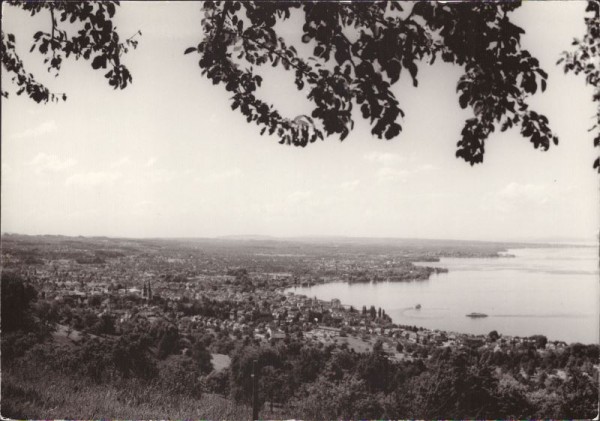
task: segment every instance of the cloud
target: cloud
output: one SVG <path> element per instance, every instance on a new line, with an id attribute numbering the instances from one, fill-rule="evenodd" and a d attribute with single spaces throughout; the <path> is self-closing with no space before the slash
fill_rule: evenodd
<path id="1" fill-rule="evenodd" d="M 98 186 L 102 185 L 111 184 L 115 182 L 121 178 L 121 174 L 118 172 L 113 172 L 99 171 L 97 172 L 91 172 L 74 174 L 66 179 L 65 185 L 69 186 L 90 187 Z"/>
<path id="2" fill-rule="evenodd" d="M 16 139 L 32 137 L 37 137 L 51 133 L 57 131 L 57 126 L 55 120 L 49 120 L 42 123 L 36 127 L 32 127 L 11 136 Z"/>
<path id="3" fill-rule="evenodd" d="M 377 181 L 381 183 L 386 182 L 406 182 L 411 173 L 410 171 L 404 169 L 400 169 L 389 167 L 383 167 L 376 172 Z"/>
<path id="4" fill-rule="evenodd" d="M 397 154 L 386 152 L 382 152 L 374 151 L 364 155 L 364 157 L 367 161 L 380 164 L 389 165 L 402 162 L 406 159 L 405 158 Z"/>
<path id="5" fill-rule="evenodd" d="M 553 196 L 551 186 L 546 185 L 524 184 L 512 182 L 501 189 L 493 193 L 489 193 L 484 196 L 481 207 L 485 210 L 493 210 L 503 212 L 511 212 L 521 208 L 530 208 L 533 206 L 542 206 L 549 202 Z"/>
<path id="6" fill-rule="evenodd" d="M 376 171 L 376 175 L 377 181 L 381 183 L 386 182 L 406 182 L 410 178 L 416 175 L 437 170 L 440 169 L 433 164 L 423 164 L 416 167 L 412 167 L 406 163 L 402 166 L 394 165 L 386 165 Z"/>
<path id="7" fill-rule="evenodd" d="M 270 215 L 289 216 L 297 216 L 301 215 L 305 216 L 313 213 L 315 206 L 319 206 L 320 202 L 314 198 L 312 191 L 294 191 L 281 199 L 276 201 L 257 206 L 255 210 L 261 213 L 265 213 Z"/>
<path id="8" fill-rule="evenodd" d="M 77 161 L 71 158 L 62 159 L 54 155 L 50 155 L 43 153 L 38 153 L 28 164 L 33 167 L 36 174 L 41 174 L 47 172 L 60 172 L 65 170 L 75 165 Z"/>

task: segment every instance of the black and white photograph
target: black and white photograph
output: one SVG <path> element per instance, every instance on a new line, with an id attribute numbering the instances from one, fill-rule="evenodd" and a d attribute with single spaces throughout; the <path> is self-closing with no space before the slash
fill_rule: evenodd
<path id="1" fill-rule="evenodd" d="M 0 413 L 3 419 L 253 420 L 476 419 L 598 419 L 600 359 L 600 1 L 86 1 L 6 0 L 1 3 L 1 222 Z"/>

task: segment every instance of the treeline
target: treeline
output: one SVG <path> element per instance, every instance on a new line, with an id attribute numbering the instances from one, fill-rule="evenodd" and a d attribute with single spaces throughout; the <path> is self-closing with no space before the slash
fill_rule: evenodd
<path id="1" fill-rule="evenodd" d="M 230 370 L 230 394 L 234 399 L 249 403 L 251 398 L 250 372 L 252 361 L 256 361 L 260 369 L 260 402 L 285 404 L 287 416 L 306 419 L 374 419 L 419 418 L 425 419 L 460 418 L 590 418 L 596 415 L 598 400 L 598 372 L 591 364 L 597 360 L 598 346 L 573 345 L 559 358 L 547 357 L 565 370 L 566 381 L 557 376 L 548 376 L 542 364 L 536 365 L 534 375 L 513 375 L 515 365 L 522 371 L 530 368 L 538 360 L 521 356 L 512 361 L 510 353 L 503 354 L 504 363 L 495 364 L 489 354 L 471 350 L 436 349 L 427 360 L 396 362 L 389 359 L 378 342 L 370 353 L 358 354 L 343 348 L 318 346 L 297 342 L 264 347 L 247 346 L 236 349 Z"/>

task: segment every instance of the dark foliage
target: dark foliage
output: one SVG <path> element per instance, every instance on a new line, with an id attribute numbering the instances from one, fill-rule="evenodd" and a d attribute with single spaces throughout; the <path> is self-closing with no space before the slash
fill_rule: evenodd
<path id="1" fill-rule="evenodd" d="M 248 121 L 257 124 L 263 133 L 275 134 L 282 144 L 305 146 L 332 134 L 345 139 L 354 127 L 355 107 L 371 125 L 373 136 L 392 140 L 402 131 L 401 121 L 405 114 L 391 87 L 405 74 L 417 87 L 419 66 L 433 64 L 436 59 L 462 66 L 464 73 L 457 82 L 459 105 L 472 111 L 458 138 L 456 155 L 472 165 L 483 161 L 486 141 L 495 130 L 504 131 L 514 126 L 537 148 L 545 150 L 559 141 L 551 131 L 546 117 L 530 109 L 526 101 L 527 97 L 546 88 L 547 75 L 539 66 L 538 60 L 520 46 L 520 37 L 525 31 L 511 22 L 508 14 L 520 6 L 519 1 L 452 4 L 431 2 L 416 2 L 411 6 L 398 2 L 221 2 L 207 1 L 202 3 L 204 16 L 201 21 L 204 37 L 198 44 L 185 50 L 186 54 L 197 52 L 200 56 L 199 65 L 204 75 L 231 93 L 231 107 L 240 111 Z M 37 31 L 32 48 L 44 55 L 49 71 L 58 72 L 64 58 L 71 56 L 91 61 L 92 68 L 107 70 L 105 76 L 114 88 L 124 88 L 132 81 L 129 71 L 121 62 L 121 56 L 136 45 L 135 35 L 123 41 L 113 23 L 118 2 L 33 2 L 14 0 L 6 2 L 34 14 L 49 12 L 50 32 Z M 284 116 L 272 105 L 260 99 L 261 78 L 258 69 L 262 65 L 270 65 L 294 73 L 296 87 L 314 104 L 310 115 Z M 16 52 L 14 35 L 2 33 L 2 60 L 5 70 L 11 74 L 20 94 L 24 92 L 38 103 L 59 98 L 26 71 Z M 302 14 L 301 40 L 312 48 L 312 56 L 306 60 L 277 30 L 277 23 L 289 19 L 294 12 Z M 78 25 L 79 31 L 71 36 L 62 25 Z"/>
<path id="2" fill-rule="evenodd" d="M 212 356 L 201 341 L 196 341 L 192 347 L 191 353 L 191 357 L 196 366 L 196 369 L 202 374 L 206 374 L 210 373 L 213 369 L 212 362 L 211 363 Z"/>
<path id="3" fill-rule="evenodd" d="M 163 358 L 177 351 L 178 344 L 179 340 L 179 332 L 175 326 L 169 326 L 162 335 L 158 345 L 158 357 Z"/>
<path id="4" fill-rule="evenodd" d="M 288 402 L 288 415 L 306 419 L 373 419 L 405 417 L 431 419 L 451 418 L 460 419 L 553 417 L 551 418 L 592 418 L 598 401 L 597 390 L 598 373 L 591 365 L 599 346 L 572 345 L 565 351 L 570 362 L 567 381 L 556 380 L 547 384 L 537 385 L 532 379 L 544 371 L 540 366 L 540 356 L 532 349 L 531 353 L 527 350 L 488 353 L 476 350 L 438 350 L 424 363 L 420 361 L 399 363 L 391 361 L 377 344 L 371 353 L 358 354 L 344 350 L 320 347 L 293 342 L 275 347 L 239 347 L 234 354 L 231 367 L 229 385 L 233 399 L 244 402 L 250 402 L 252 390 L 251 379 L 252 362 L 256 364 L 260 387 L 259 400 L 261 404 L 276 402 Z M 516 376 L 497 376 L 497 369 L 509 373 L 513 363 L 519 366 Z M 534 368 L 529 381 L 521 378 L 518 372 L 529 367 Z M 541 400 L 533 391 L 546 388 L 551 392 Z M 552 352 L 544 351 L 544 355 L 554 358 Z M 503 359 L 493 358 L 501 355 Z"/>
<path id="5" fill-rule="evenodd" d="M 114 24 L 113 20 L 119 1 L 87 2 L 55 1 L 28 1 L 10 0 L 5 3 L 22 9 L 34 16 L 43 12 L 48 12 L 49 25 L 48 29 L 35 32 L 30 51 L 37 51 L 43 55 L 48 72 L 59 73 L 63 60 L 72 56 L 77 60 L 82 59 L 89 61 L 93 69 L 106 71 L 104 75 L 108 82 L 114 89 L 127 87 L 133 78 L 127 68 L 121 61 L 121 56 L 131 48 L 136 48 L 138 42 L 135 38 L 140 32 L 123 41 Z M 66 94 L 54 94 L 45 86 L 37 81 L 33 75 L 27 71 L 15 48 L 16 40 L 14 34 L 2 32 L 0 56 L 4 70 L 12 76 L 11 80 L 17 87 L 17 95 L 25 94 L 38 103 L 46 103 L 50 101 L 66 100 Z M 8 92 L 2 89 L 2 95 L 8 98 Z M 78 28 L 74 35 L 73 28 Z"/>
<path id="6" fill-rule="evenodd" d="M 525 31 L 510 21 L 508 13 L 519 7 L 520 2 L 452 4 L 419 1 L 411 8 L 398 2 L 209 2 L 203 2 L 204 16 L 202 23 L 205 37 L 197 46 L 188 48 L 185 53 L 200 53 L 199 64 L 204 74 L 216 84 L 222 84 L 232 95 L 232 109 L 239 109 L 246 119 L 280 138 L 280 143 L 304 146 L 328 135 L 337 134 L 343 141 L 354 127 L 352 110 L 356 105 L 372 126 L 372 133 L 379 138 L 392 139 L 402 131 L 400 120 L 405 115 L 391 88 L 404 71 L 417 87 L 418 64 L 431 64 L 437 59 L 462 66 L 465 71 L 458 81 L 459 106 L 473 110 L 473 116 L 465 122 L 456 154 L 471 164 L 483 162 L 486 138 L 497 129 L 503 131 L 514 126 L 538 148 L 545 150 L 558 141 L 549 128 L 547 118 L 529 109 L 525 99 L 539 90 L 545 90 L 547 75 L 539 66 L 538 60 L 520 46 L 520 37 Z M 262 79 L 254 67 L 268 64 L 294 73 L 296 85 L 315 106 L 310 116 L 284 117 L 271 105 L 260 99 L 258 92 Z M 296 8 L 303 14 L 302 41 L 314 47 L 312 57 L 306 61 L 276 30 L 276 24 L 289 18 Z"/>
<path id="7" fill-rule="evenodd" d="M 593 101 L 598 103 L 597 112 L 595 118 L 595 123 L 590 129 L 590 131 L 597 131 L 593 141 L 595 147 L 600 147 L 600 2 L 597 0 L 591 0 L 587 2 L 585 22 L 587 31 L 584 35 L 583 39 L 575 39 L 571 44 L 576 47 L 572 52 L 565 52 L 563 56 L 557 63 L 563 63 L 565 73 L 572 72 L 575 74 L 583 73 L 586 78 L 586 83 L 594 87 Z M 597 157 L 594 162 L 594 167 L 600 174 L 600 157 Z"/>
<path id="8" fill-rule="evenodd" d="M 149 379 L 155 377 L 157 373 L 157 369 L 156 364 L 150 356 L 148 348 L 152 340 L 146 335 L 135 333 L 130 333 L 121 336 L 117 341 L 112 348 L 112 360 L 117 370 L 121 373 L 123 377 L 127 377 L 131 376 Z"/>
<path id="9" fill-rule="evenodd" d="M 30 305 L 37 295 L 36 290 L 28 283 L 15 273 L 3 271 L 1 277 L 1 327 L 3 333 L 30 328 L 32 324 Z"/>
<path id="10" fill-rule="evenodd" d="M 173 394 L 187 395 L 196 397 L 200 397 L 202 390 L 202 385 L 199 374 L 196 369 L 194 362 L 191 358 L 179 355 L 176 355 L 169 358 L 161 368 L 159 377 L 156 381 L 164 388 Z"/>

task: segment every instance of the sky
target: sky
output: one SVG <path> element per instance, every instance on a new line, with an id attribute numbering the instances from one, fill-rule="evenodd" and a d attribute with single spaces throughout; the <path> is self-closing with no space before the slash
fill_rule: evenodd
<path id="1" fill-rule="evenodd" d="M 33 33 L 50 25 L 49 17 L 42 14 L 34 18 L 4 3 L 3 30 L 14 33 L 24 65 L 53 91 L 68 93 L 67 102 L 40 105 L 18 95 L 3 74 L 3 86 L 12 94 L 8 100 L 2 99 L 2 176 L 1 231 L 7 233 L 134 237 L 210 237 L 228 235 L 396 237 L 526 241 L 597 238 L 599 220 L 599 177 L 591 167 L 595 154 L 589 129 L 595 112 L 591 89 L 582 78 L 564 74 L 556 64 L 561 52 L 570 48 L 571 39 L 582 36 L 585 2 L 526 2 L 512 17 L 526 30 L 522 44 L 536 56 L 549 75 L 547 92 L 529 99 L 533 108 L 547 116 L 561 143 L 544 153 L 536 149 L 515 130 L 495 134 L 487 140 L 484 164 L 473 167 L 455 157 L 456 143 L 470 111 L 460 109 L 455 87 L 462 69 L 442 63 L 420 66 L 418 89 L 404 73 L 394 90 L 406 114 L 401 135 L 390 141 L 375 139 L 366 121 L 356 121 L 355 130 L 341 143 L 335 136 L 303 148 L 279 145 L 274 137 L 260 136 L 257 126 L 248 124 L 240 113 L 231 111 L 228 93 L 201 75 L 196 54 L 183 55 L 183 50 L 200 42 L 201 5 L 194 2 L 122 2 L 115 25 L 124 37 L 141 30 L 140 45 L 123 59 L 133 74 L 133 84 L 123 91 L 114 91 L 88 62 L 65 61 L 59 78 L 47 74 L 37 53 L 28 53 Z M 292 76 L 272 69 L 264 71 L 263 95 L 291 117 L 306 113 L 306 99 L 294 88 Z M 288 36 L 294 38 L 294 28 L 287 26 Z"/>

